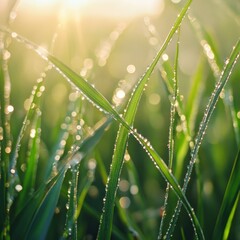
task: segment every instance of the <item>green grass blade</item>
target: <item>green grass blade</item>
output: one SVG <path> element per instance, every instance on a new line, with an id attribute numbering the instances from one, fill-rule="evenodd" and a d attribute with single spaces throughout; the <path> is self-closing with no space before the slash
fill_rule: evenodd
<path id="1" fill-rule="evenodd" d="M 87 174 L 85 178 L 82 182 L 82 183 L 78 189 L 79 193 L 77 201 L 77 208 L 74 215 L 74 219 L 77 219 L 79 216 L 81 212 L 84 202 L 84 200 L 87 194 L 90 187 L 91 187 L 93 180 L 94 182 L 95 169 L 96 165 L 95 161 L 91 160 L 90 161 L 88 164 L 88 170 Z"/>
<path id="2" fill-rule="evenodd" d="M 33 123 L 31 127 L 30 135 L 29 150 L 29 155 L 26 164 L 26 170 L 23 181 L 22 186 L 22 190 L 19 194 L 18 206 L 17 208 L 19 211 L 29 197 L 34 191 L 36 179 L 37 168 L 38 164 L 39 150 L 40 141 L 41 125 L 41 113 L 40 109 L 36 109 L 36 115 Z"/>
<path id="3" fill-rule="evenodd" d="M 195 139 L 195 144 L 193 149 L 191 152 L 191 158 L 187 169 L 188 169 L 184 179 L 183 190 L 184 194 L 186 192 L 187 186 L 189 182 L 192 171 L 197 158 L 198 152 L 202 142 L 204 136 L 206 132 L 207 127 L 212 114 L 215 108 L 221 92 L 226 84 L 237 61 L 239 57 L 240 51 L 240 40 L 238 40 L 229 58 L 226 62 L 226 64 L 221 76 L 215 87 L 209 100 L 209 102 L 207 106 L 202 120 L 199 127 L 198 133 Z M 179 200 L 177 206 L 175 209 L 175 213 L 172 218 L 167 233 L 167 237 L 170 237 L 175 227 L 181 208 L 182 204 Z"/>
<path id="4" fill-rule="evenodd" d="M 12 37 L 30 47 L 40 55 L 44 59 L 50 61 L 61 74 L 82 91 L 84 95 L 86 95 L 88 99 L 95 104 L 102 110 L 106 112 L 112 116 L 122 124 L 145 148 L 151 158 L 156 164 L 156 165 L 167 180 L 174 189 L 179 198 L 183 201 L 185 206 L 191 215 L 199 235 L 202 236 L 201 228 L 197 221 L 193 211 L 188 202 L 185 196 L 182 192 L 174 176 L 170 173 L 168 168 L 163 161 L 147 141 L 134 131 L 131 128 L 123 119 L 111 105 L 96 89 L 80 76 L 74 72 L 72 70 L 55 58 L 47 53 L 45 50 L 34 44 L 25 39 L 17 34 L 6 29 L 1 27 L 0 30 L 4 32 L 10 33 Z M 180 25 L 182 20 L 186 13 L 192 1 L 189 0 L 183 8 L 165 41 L 160 51 L 159 51 L 152 64 L 145 75 L 145 81 L 150 76 L 161 55 L 164 51 L 168 45 L 174 34 Z M 132 101 L 132 105 L 128 108 L 133 114 L 136 110 L 135 105 L 137 102 Z M 137 97 L 141 96 L 141 91 L 137 91 L 135 95 Z M 141 87 L 145 86 L 144 82 L 141 81 Z M 141 90 L 140 88 L 137 89 Z"/>
<path id="5" fill-rule="evenodd" d="M 45 239 L 56 207 L 60 193 L 66 170 L 63 170 L 57 177 L 54 182 L 50 188 L 46 193 L 43 198 L 41 204 L 36 208 L 37 210 L 35 213 L 27 230 L 26 236 L 24 236 L 24 239 L 30 239 L 28 240 L 35 239 Z"/>
<path id="6" fill-rule="evenodd" d="M 11 226 L 11 235 L 13 239 L 45 239 L 51 220 L 55 210 L 56 205 L 58 200 L 65 174 L 69 167 L 70 166 L 74 166 L 79 163 L 81 159 L 81 155 L 73 151 L 68 153 L 65 163 L 59 171 L 57 175 L 50 179 L 48 183 L 42 184 L 25 205 L 13 221 L 13 223 Z"/>
<path id="7" fill-rule="evenodd" d="M 9 173 L 9 166 L 10 154 L 12 150 L 12 144 L 10 136 L 11 132 L 10 127 L 10 119 L 11 111 L 9 111 L 10 101 L 10 95 L 11 89 L 10 78 L 8 68 L 8 53 L 7 49 L 3 47 L 0 50 L 0 93 L 1 91 L 0 98 L 0 197 L 1 195 L 0 204 L 0 238 L 5 237 L 4 238 L 8 239 L 9 235 L 9 208 L 11 203 L 8 188 L 10 174 Z M 0 44 L 4 47 L 4 43 L 2 39 L 0 39 Z"/>
<path id="8" fill-rule="evenodd" d="M 229 239 L 229 234 L 231 229 L 232 223 L 235 213 L 237 210 L 237 208 L 239 204 L 240 196 L 240 192 L 239 192 L 233 207 L 231 212 L 228 218 L 225 229 L 224 230 L 223 239 L 225 240 Z"/>
<path id="9" fill-rule="evenodd" d="M 236 206 L 235 206 L 239 199 L 240 181 L 240 150 L 239 150 L 235 159 L 234 164 L 232 168 L 231 174 L 226 188 L 221 206 L 217 219 L 212 239 L 227 239 L 223 237 L 226 230 L 229 234 L 229 230 L 231 226 L 231 224 L 227 228 L 227 223 L 229 218 L 231 217 L 232 219 L 231 213 L 233 210 L 233 216 L 236 209 Z"/>
<path id="10" fill-rule="evenodd" d="M 123 165 L 123 161 L 126 150 L 129 133 L 129 129 L 124 128 L 121 124 L 119 129 L 115 145 L 112 163 L 111 165 L 108 182 L 106 186 L 106 194 L 104 200 L 103 212 L 101 217 L 98 234 L 98 239 L 110 239 L 111 236 L 112 222 L 114 211 L 114 204 L 118 186 L 119 178 L 120 180 L 121 170 Z M 178 17 L 161 48 L 157 54 L 153 61 L 143 76 L 138 82 L 132 94 L 125 111 L 124 118 L 128 125 L 133 125 L 134 120 L 137 109 L 141 96 L 150 77 L 153 71 L 161 56 L 167 47 L 174 34 L 177 30 L 181 24 L 182 20 L 186 13 L 192 1 L 188 1 Z"/>
<path id="11" fill-rule="evenodd" d="M 172 170 L 173 165 L 173 161 L 175 149 L 175 136 L 176 122 L 176 118 L 178 99 L 179 92 L 178 81 L 178 71 L 179 51 L 179 47 L 180 27 L 179 30 L 177 42 L 176 47 L 176 53 L 174 67 L 173 88 L 173 92 L 171 101 L 170 114 L 169 138 L 168 145 L 169 151 L 169 155 L 168 168 Z M 164 213 L 162 217 L 159 230 L 158 239 L 162 239 L 163 231 L 163 227 L 165 222 L 165 218 L 167 213 L 167 206 L 169 199 L 169 195 L 170 187 L 168 183 L 167 184 L 165 196 L 163 208 L 164 209 Z"/>
<path id="12" fill-rule="evenodd" d="M 225 93 L 224 103 L 228 106 L 231 114 L 232 124 L 235 136 L 236 142 L 239 147 L 240 143 L 240 131 L 238 123 L 237 114 L 237 113 L 234 107 L 234 102 L 232 90 L 230 88 L 226 90 Z"/>
<path id="13" fill-rule="evenodd" d="M 30 99 L 30 105 L 28 110 L 23 121 L 22 126 L 19 133 L 11 156 L 10 165 L 10 170 L 11 174 L 10 181 L 11 183 L 9 189 L 10 196 L 14 199 L 15 191 L 15 187 L 19 180 L 18 177 L 18 173 L 16 167 L 18 157 L 22 142 L 23 138 L 26 133 L 27 128 L 29 127 L 29 123 L 33 122 L 36 111 L 39 111 L 38 106 L 39 108 L 39 102 L 41 99 L 41 97 L 45 88 L 44 85 L 44 78 L 40 78 L 37 80 L 37 84 L 33 87 L 32 93 L 29 99 Z M 45 74 L 46 72 L 50 69 L 46 69 Z"/>
<path id="14" fill-rule="evenodd" d="M 71 167 L 71 171 L 72 177 L 70 182 L 69 183 L 68 198 L 66 219 L 65 228 L 63 236 L 63 239 L 69 239 L 69 238 L 73 239 L 77 239 L 77 220 L 74 216 L 77 209 L 77 195 L 78 183 L 78 179 L 79 173 L 78 168 L 80 164 L 80 163 L 76 165 Z"/>
<path id="15" fill-rule="evenodd" d="M 42 185 L 35 194 L 31 197 L 22 210 L 17 216 L 14 220 L 11 227 L 11 235 L 12 239 L 25 239 L 29 236 L 28 234 L 29 232 L 40 229 L 44 232 L 48 229 L 47 225 L 43 226 L 36 227 L 40 223 L 41 224 L 45 224 L 45 223 L 39 220 L 39 223 L 37 223 L 34 220 L 40 216 L 42 214 L 44 215 L 45 211 L 42 207 L 41 209 L 42 203 L 46 208 L 46 200 L 44 204 L 44 199 L 48 199 L 48 195 L 49 193 L 51 197 L 52 195 L 52 200 L 56 198 L 51 194 L 53 193 L 57 193 L 57 190 L 61 191 L 60 190 L 64 175 L 65 171 L 62 171 L 61 174 L 60 174 L 56 176 L 45 185 Z M 53 209 L 53 212 L 55 208 L 54 203 L 50 202 L 49 203 L 50 207 L 52 207 L 50 212 L 46 213 L 51 215 L 52 211 Z M 43 210 L 41 211 L 43 212 L 39 212 L 39 209 Z M 34 226 L 33 223 L 38 224 Z M 31 228 L 31 227 L 33 227 L 32 231 Z M 44 227 L 44 229 L 40 228 Z M 39 239 L 38 237 L 35 239 Z"/>

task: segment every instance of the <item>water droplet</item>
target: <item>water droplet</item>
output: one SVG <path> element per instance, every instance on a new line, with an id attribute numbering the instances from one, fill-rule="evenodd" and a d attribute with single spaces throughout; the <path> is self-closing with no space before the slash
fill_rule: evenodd
<path id="1" fill-rule="evenodd" d="M 15 186 L 16 191 L 18 192 L 22 191 L 23 187 L 19 184 Z"/>
<path id="2" fill-rule="evenodd" d="M 134 195 L 138 194 L 139 190 L 137 185 L 132 185 L 130 188 L 130 192 L 133 196 Z"/>
<path id="3" fill-rule="evenodd" d="M 163 61 L 168 61 L 169 57 L 167 54 L 163 54 L 162 57 Z"/>
<path id="4" fill-rule="evenodd" d="M 130 206 L 131 202 L 131 200 L 127 197 L 121 197 L 119 200 L 120 205 L 121 207 L 126 209 L 127 208 Z"/>
<path id="5" fill-rule="evenodd" d="M 132 64 L 131 64 L 127 66 L 127 72 L 131 74 L 135 72 L 136 71 L 136 67 Z"/>

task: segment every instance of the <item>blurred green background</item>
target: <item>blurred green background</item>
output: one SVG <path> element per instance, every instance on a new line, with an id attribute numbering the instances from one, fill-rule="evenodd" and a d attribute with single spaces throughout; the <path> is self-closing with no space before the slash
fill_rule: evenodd
<path id="1" fill-rule="evenodd" d="M 90 0 L 80 1 L 48 1 L 26 0 L 14 1 L 0 0 L 0 24 L 5 26 L 46 49 L 55 56 L 94 85 L 107 99 L 115 104 L 129 98 L 132 87 L 145 71 L 163 42 L 184 2 L 163 0 L 141 1 Z M 203 183 L 202 201 L 204 208 L 204 229 L 207 239 L 211 236 L 213 225 L 215 221 L 238 148 L 235 138 L 230 109 L 220 100 L 210 122 L 199 154 L 200 164 L 200 173 Z M 136 141 L 130 138 L 129 153 L 136 167 L 140 182 L 139 187 L 144 199 L 144 214 L 135 202 L 139 201 L 130 193 L 129 173 L 124 166 L 120 185 L 119 196 L 130 200 L 130 204 L 127 208 L 132 217 L 141 227 L 146 229 L 149 239 L 155 239 L 158 233 L 160 218 L 159 210 L 163 203 L 166 184 L 164 180 Z M 235 0 L 202 0 L 193 2 L 189 14 L 196 18 L 213 41 L 219 63 L 222 69 L 225 60 L 229 55 L 240 34 L 240 2 Z M 168 139 L 170 111 L 169 95 L 160 72 L 162 60 L 152 75 L 137 112 L 135 126 L 141 134 L 147 137 L 163 159 L 168 159 Z M 39 56 L 22 44 L 9 38 L 9 69 L 11 81 L 11 104 L 14 108 L 11 118 L 11 125 L 13 144 L 16 139 L 26 112 L 27 101 L 35 84 L 47 65 Z M 38 172 L 37 185 L 42 182 L 44 165 L 53 151 L 60 127 L 66 116 L 70 94 L 74 89 L 56 71 L 52 70 L 46 76 L 45 91 L 42 106 L 41 148 Z M 183 97 L 183 104 L 186 104 L 193 77 L 200 63 L 204 62 L 202 77 L 202 93 L 200 105 L 192 135 L 196 132 L 215 82 L 212 72 L 206 61 L 196 32 L 186 17 L 181 27 L 180 39 L 179 76 L 180 93 Z M 109 171 L 118 126 L 114 122 L 89 158 L 99 157 Z M 56 239 L 61 233 L 65 223 L 65 206 L 67 199 L 66 193 L 68 185 L 66 180 L 58 206 L 60 214 L 57 210 L 49 234 L 49 239 Z M 100 213 L 105 189 L 97 170 L 94 182 L 87 196 L 86 202 Z M 227 86 L 232 89 L 233 105 L 237 115 L 237 123 L 240 128 L 240 66 L 238 62 Z M 98 228 L 98 223 L 85 208 L 79 219 L 80 229 L 87 240 L 94 238 Z M 86 133 L 90 132 L 92 127 L 105 115 L 84 100 L 82 110 Z M 196 177 L 194 172 L 187 194 L 194 208 L 197 204 Z M 230 239 L 240 239 L 239 229 L 240 209 L 238 208 Z M 166 52 L 172 65 L 174 61 L 176 38 L 174 38 Z M 184 212 L 179 221 L 183 225 L 189 226 L 189 233 L 184 234 L 191 236 L 192 232 L 191 224 Z M 125 90 L 118 99 L 112 97 L 120 88 Z M 189 158 L 187 153 L 186 162 Z"/>

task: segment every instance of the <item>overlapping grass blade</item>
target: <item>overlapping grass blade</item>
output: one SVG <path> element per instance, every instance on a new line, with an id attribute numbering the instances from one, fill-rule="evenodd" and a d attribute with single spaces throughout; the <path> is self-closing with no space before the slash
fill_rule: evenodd
<path id="1" fill-rule="evenodd" d="M 126 150 L 129 133 L 129 129 L 124 128 L 121 124 L 119 129 L 115 145 L 112 163 L 111 165 L 108 182 L 106 188 L 106 194 L 104 200 L 103 212 L 101 217 L 99 229 L 98 234 L 98 239 L 110 239 L 111 235 L 112 222 L 114 211 L 114 204 L 119 181 L 123 164 L 124 157 Z M 162 54 L 165 50 L 171 40 L 173 35 L 179 27 L 183 18 L 186 13 L 191 1 L 189 1 L 183 9 L 181 13 L 177 19 L 172 29 L 167 37 L 165 42 L 149 67 L 143 76 L 138 82 L 132 94 L 125 111 L 124 118 L 128 125 L 133 125 L 134 120 L 135 116 L 141 96 L 150 77 L 152 73 Z"/>
<path id="2" fill-rule="evenodd" d="M 195 139 L 195 144 L 193 149 L 191 152 L 191 158 L 187 169 L 188 169 L 184 179 L 183 190 L 184 194 L 186 192 L 187 188 L 193 168 L 194 164 L 195 164 L 199 149 L 201 145 L 204 136 L 206 132 L 207 127 L 212 114 L 215 108 L 221 92 L 226 84 L 237 61 L 239 57 L 240 51 L 240 40 L 238 40 L 231 53 L 229 59 L 226 60 L 226 62 L 225 67 L 219 80 L 216 84 L 216 85 L 209 100 L 209 102 L 204 113 L 204 115 L 199 127 L 199 129 L 197 135 Z M 176 224 L 181 208 L 182 204 L 179 200 L 172 219 L 167 232 L 167 237 L 171 236 Z"/>
<path id="3" fill-rule="evenodd" d="M 31 197 L 22 210 L 17 216 L 13 222 L 11 226 L 11 239 L 32 239 L 34 235 L 34 239 L 44 239 L 48 230 L 49 225 L 52 217 L 54 213 L 55 208 L 62 185 L 65 174 L 66 169 L 63 169 L 60 173 L 50 180 L 46 185 L 42 185 L 36 193 Z"/>
<path id="4" fill-rule="evenodd" d="M 18 157 L 22 142 L 23 138 L 26 133 L 28 126 L 29 128 L 29 123 L 33 122 L 37 111 L 40 111 L 39 108 L 41 97 L 45 88 L 44 85 L 44 78 L 40 78 L 37 80 L 37 84 L 33 87 L 32 93 L 29 99 L 30 104 L 24 119 L 14 147 L 13 150 L 11 157 L 10 164 L 10 168 L 11 176 L 10 181 L 11 183 L 9 189 L 9 195 L 10 193 L 12 199 L 14 199 L 15 186 L 19 180 L 18 177 L 18 173 L 16 167 Z M 32 170 L 28 170 L 29 174 L 32 174 Z M 49 69 L 47 68 L 45 72 L 46 73 Z M 34 169 L 34 164 L 32 166 Z"/>
<path id="5" fill-rule="evenodd" d="M 19 194 L 19 198 L 17 204 L 18 205 L 17 209 L 19 212 L 21 208 L 34 191 L 35 187 L 38 162 L 39 152 L 40 141 L 41 127 L 41 113 L 40 109 L 37 109 L 34 121 L 33 122 L 31 127 L 29 146 L 29 150 L 28 157 L 26 163 L 26 171 L 23 180 L 22 186 L 22 190 Z"/>
<path id="6" fill-rule="evenodd" d="M 51 217 L 55 208 L 58 198 L 59 192 L 61 189 L 65 173 L 71 161 L 75 164 L 81 160 L 85 155 L 91 151 L 101 138 L 106 128 L 113 119 L 109 119 L 99 126 L 92 135 L 85 139 L 79 148 L 75 148 L 74 152 L 68 153 L 74 157 L 67 156 L 65 160 L 63 160 L 61 165 L 59 165 L 59 173 L 54 177 L 46 184 L 41 185 L 39 189 L 35 192 L 16 217 L 12 225 L 12 235 L 13 239 L 26 238 L 24 237 L 30 236 L 29 233 L 34 234 L 40 233 L 41 230 L 46 234 L 50 223 Z M 44 218 L 47 217 L 48 219 L 45 223 L 40 219 Z M 43 224 L 41 225 L 38 224 L 34 226 L 37 220 Z M 78 158 L 76 162 L 74 156 Z M 43 236 L 41 233 L 39 236 Z M 30 228 L 33 226 L 33 229 Z M 51 201 L 48 199 L 52 199 Z M 80 151 L 80 153 L 77 152 Z"/>
<path id="7" fill-rule="evenodd" d="M 74 219 L 76 220 L 79 216 L 81 212 L 84 202 L 86 196 L 90 187 L 91 187 L 93 180 L 94 182 L 95 168 L 95 162 L 93 163 L 90 162 L 94 160 L 90 160 L 89 164 L 90 166 L 88 169 L 88 171 L 85 178 L 83 179 L 81 184 L 78 188 L 78 193 L 79 191 L 77 198 L 77 208 L 74 215 Z"/>
<path id="8" fill-rule="evenodd" d="M 65 228 L 63 236 L 63 239 L 69 239 L 69 238 L 73 239 L 77 239 L 77 218 L 75 218 L 75 214 L 77 209 L 77 197 L 78 181 L 79 171 L 78 173 L 78 168 L 80 164 L 80 163 L 71 167 L 71 171 L 72 177 L 70 182 L 69 183 L 68 197 L 67 210 Z"/>
<path id="9" fill-rule="evenodd" d="M 11 199 L 8 191 L 9 177 L 10 177 L 9 170 L 9 166 L 10 154 L 12 150 L 12 144 L 10 136 L 11 134 L 10 124 L 10 120 L 11 110 L 9 112 L 9 107 L 11 107 L 10 102 L 10 97 L 11 87 L 10 78 L 9 74 L 8 67 L 9 52 L 4 47 L 4 43 L 1 37 L 0 43 L 3 47 L 0 50 L 0 93 L 1 91 L 0 98 L 0 194 L 1 198 L 0 205 L 0 238 L 8 238 L 9 230 L 9 208 L 11 203 Z"/>
<path id="10" fill-rule="evenodd" d="M 180 29 L 179 27 L 178 40 L 177 38 L 176 49 L 176 53 L 174 65 L 174 76 L 172 80 L 173 80 L 173 94 L 171 95 L 172 99 L 169 101 L 171 101 L 170 114 L 169 137 L 168 145 L 169 151 L 169 155 L 168 166 L 172 171 L 174 157 L 175 149 L 175 137 L 176 121 L 176 117 L 178 100 L 177 100 L 179 95 L 178 78 L 178 73 L 179 49 L 179 45 Z M 165 196 L 163 208 L 164 209 L 164 213 L 162 217 L 159 230 L 158 239 L 162 239 L 163 231 L 163 227 L 165 222 L 165 218 L 167 213 L 167 206 L 169 199 L 169 195 L 170 187 L 168 182 L 167 184 Z"/>
<path id="11" fill-rule="evenodd" d="M 137 235 L 140 239 L 144 239 L 142 232 L 140 230 L 128 215 L 127 211 L 120 206 L 118 197 L 116 197 L 116 205 L 118 212 L 120 218 L 123 224 L 127 229 L 126 231 L 129 232 L 133 232 L 137 234 Z M 108 177 L 106 169 L 100 156 L 97 156 L 96 159 L 98 164 L 98 168 L 103 182 L 106 186 L 108 178 Z M 116 234 L 116 228 L 113 224 L 113 232 L 114 234 L 114 230 Z"/>
<path id="12" fill-rule="evenodd" d="M 201 239 L 203 236 L 202 231 L 194 212 L 182 191 L 178 183 L 164 162 L 161 158 L 152 147 L 149 142 L 136 132 L 131 128 L 128 124 L 118 113 L 105 98 L 101 93 L 100 93 L 91 85 L 84 79 L 80 76 L 74 72 L 64 64 L 48 53 L 43 49 L 20 36 L 16 33 L 12 32 L 5 28 L 1 27 L 0 31 L 11 33 L 12 37 L 30 47 L 40 55 L 44 59 L 52 63 L 53 65 L 69 82 L 74 84 L 87 98 L 89 100 L 98 106 L 99 108 L 112 116 L 124 126 L 127 130 L 124 135 L 129 131 L 144 147 L 147 152 L 160 171 L 169 183 L 173 188 L 175 192 L 184 204 L 192 219 L 198 235 Z M 161 49 L 153 61 L 150 67 L 142 79 L 146 81 L 150 76 L 161 55 L 168 45 L 174 34 L 179 27 L 192 1 L 193 0 L 189 0 L 185 5 L 178 17 L 176 21 L 166 39 Z M 128 109 L 132 114 L 131 115 L 135 115 L 136 108 L 135 106 L 138 102 L 138 100 L 142 93 L 142 86 L 144 89 L 145 83 L 142 81 L 139 82 L 141 88 L 137 87 L 138 91 L 133 92 L 135 93 L 132 103 Z"/>
<path id="13" fill-rule="evenodd" d="M 232 168 L 231 174 L 226 188 L 221 206 L 217 219 L 212 239 L 228 239 L 228 235 L 230 230 L 231 225 L 231 221 L 233 217 L 236 210 L 236 205 L 237 205 L 239 201 L 240 181 L 240 150 L 239 150 L 235 159 L 234 164 Z M 230 223 L 228 226 L 228 221 L 230 221 Z"/>

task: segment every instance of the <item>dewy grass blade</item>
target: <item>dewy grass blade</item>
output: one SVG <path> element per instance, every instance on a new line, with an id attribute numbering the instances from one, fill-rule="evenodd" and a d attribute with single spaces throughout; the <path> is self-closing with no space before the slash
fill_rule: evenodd
<path id="1" fill-rule="evenodd" d="M 22 190 L 19 194 L 19 198 L 17 202 L 18 208 L 17 206 L 18 212 L 24 205 L 24 204 L 34 191 L 36 179 L 37 168 L 38 164 L 39 150 L 40 143 L 41 125 L 41 113 L 40 109 L 36 109 L 36 112 L 35 119 L 33 119 L 33 123 L 31 127 L 32 127 L 30 132 L 29 151 L 28 157 L 26 163 L 26 171 L 23 179 Z"/>
<path id="2" fill-rule="evenodd" d="M 235 159 L 231 174 L 227 185 L 219 213 L 217 219 L 212 239 L 227 239 L 227 236 L 229 232 L 231 226 L 230 222 L 229 226 L 227 230 L 227 223 L 232 214 L 234 215 L 234 214 L 236 210 L 236 204 L 239 200 L 240 179 L 240 149 Z M 224 238 L 225 232 L 227 232 L 225 237 Z"/>
<path id="3" fill-rule="evenodd" d="M 226 84 L 237 61 L 239 57 L 240 53 L 240 41 L 239 39 L 234 47 L 229 59 L 226 60 L 225 67 L 218 82 L 217 82 L 213 92 L 209 100 L 209 102 L 207 106 L 202 120 L 199 127 L 198 133 L 195 139 L 195 144 L 193 149 L 191 152 L 191 158 L 187 169 L 188 169 L 184 179 L 183 190 L 184 194 L 186 192 L 187 188 L 193 168 L 194 164 L 195 164 L 199 149 L 201 145 L 204 136 L 206 132 L 207 127 L 212 114 L 215 108 L 221 92 Z M 180 213 L 182 204 L 179 200 L 177 206 L 175 209 L 175 214 L 174 214 L 168 229 L 167 233 L 167 237 L 170 237 L 175 227 L 176 222 Z"/>
<path id="4" fill-rule="evenodd" d="M 98 239 L 110 239 L 111 235 L 112 223 L 114 211 L 114 204 L 118 186 L 119 181 L 123 164 L 124 157 L 126 150 L 129 133 L 129 129 L 124 128 L 121 124 L 118 134 L 115 145 L 112 163 L 111 166 L 107 185 L 106 186 L 106 194 L 104 200 L 103 212 L 101 217 L 98 234 Z M 138 82 L 135 87 L 132 94 L 127 106 L 124 116 L 124 118 L 128 125 L 132 126 L 134 121 L 135 116 L 141 96 L 154 69 L 160 58 L 163 53 L 167 47 L 173 36 L 181 24 L 181 22 L 186 13 L 191 1 L 189 1 L 183 9 L 172 28 L 163 45 L 159 51 L 151 64 L 143 76 Z"/>
<path id="5" fill-rule="evenodd" d="M 39 105 L 39 102 L 43 93 L 45 88 L 44 85 L 44 77 L 42 77 L 37 80 L 37 83 L 33 88 L 31 96 L 29 97 L 30 103 L 30 105 L 28 109 L 22 124 L 22 126 L 18 135 L 13 152 L 11 157 L 10 166 L 10 170 L 11 176 L 10 181 L 11 183 L 9 189 L 10 194 L 13 198 L 14 195 L 16 182 L 18 181 L 18 174 L 16 168 L 17 160 L 22 141 L 24 135 L 30 122 L 31 123 L 32 122 L 36 112 Z M 44 73 L 46 73 L 41 76 L 45 76 L 47 71 L 50 69 L 48 68 L 47 67 Z"/>
<path id="6" fill-rule="evenodd" d="M 65 170 L 64 170 L 49 181 L 46 185 L 42 185 L 28 201 L 25 206 L 22 210 L 13 221 L 11 228 L 11 237 L 14 239 L 30 239 L 34 236 L 29 235 L 30 232 L 35 235 L 34 231 L 41 231 L 40 236 L 44 236 L 48 228 L 49 222 L 54 211 L 56 205 L 55 204 L 58 198 L 57 194 L 59 193 L 61 188 L 63 179 L 65 174 Z M 43 215 L 47 216 L 47 222 L 43 222 Z M 33 227 L 35 223 L 38 227 Z M 43 210 L 43 206 L 47 208 Z M 51 197 L 48 198 L 50 193 Z M 38 237 L 34 239 L 39 239 Z M 50 200 L 52 201 L 45 201 Z"/>
<path id="7" fill-rule="evenodd" d="M 78 154 L 74 151 L 67 154 L 65 164 L 61 168 L 57 174 L 57 175 L 50 179 L 47 183 L 43 183 L 28 201 L 15 218 L 11 226 L 11 235 L 13 239 L 45 239 L 47 233 L 52 219 L 62 186 L 66 171 L 68 170 L 69 166 L 73 167 L 81 162 L 81 154 Z"/>
<path id="8" fill-rule="evenodd" d="M 10 105 L 10 99 L 11 85 L 9 73 L 8 68 L 8 62 L 10 55 L 7 49 L 3 48 L 5 44 L 2 38 L 0 38 L 0 45 L 2 46 L 0 49 L 0 93 L 1 91 L 0 98 L 0 197 L 1 195 L 0 204 L 0 237 L 8 239 L 9 231 L 9 210 L 11 203 L 11 197 L 8 190 L 9 178 L 10 178 L 9 167 L 10 154 L 12 150 L 12 144 L 10 136 L 11 136 L 10 121 L 11 114 L 13 110 L 13 106 Z"/>
<path id="9" fill-rule="evenodd" d="M 86 176 L 83 180 L 80 186 L 79 188 L 78 186 L 78 191 L 79 193 L 77 197 L 77 208 L 74 215 L 74 218 L 76 221 L 79 216 L 82 209 L 84 203 L 84 199 L 85 199 L 94 179 L 96 164 L 95 160 L 89 160 L 88 165 L 88 170 Z"/>
<path id="10" fill-rule="evenodd" d="M 31 48 L 38 53 L 40 57 L 51 63 L 68 81 L 76 86 L 87 98 L 91 102 L 99 107 L 99 108 L 112 116 L 120 123 L 126 128 L 126 132 L 130 131 L 130 132 L 141 144 L 145 149 L 148 154 L 165 178 L 173 188 L 175 192 L 184 204 L 192 219 L 193 219 L 194 225 L 197 231 L 198 236 L 202 239 L 204 238 L 202 232 L 201 228 L 195 215 L 190 205 L 182 191 L 178 183 L 164 162 L 159 156 L 149 143 L 140 135 L 130 127 L 127 123 L 118 113 L 112 106 L 105 98 L 102 94 L 97 91 L 96 89 L 80 76 L 74 72 L 69 68 L 61 62 L 51 55 L 47 53 L 47 51 L 25 39 L 14 32 L 0 26 L 0 31 L 8 33 L 16 40 L 23 43 L 27 46 Z M 192 1 L 193 0 L 189 0 L 185 5 L 168 35 L 160 50 L 157 54 L 151 65 L 142 79 L 147 80 L 150 76 L 161 55 L 167 47 L 173 36 L 179 27 Z M 145 83 L 140 80 L 141 88 L 138 87 L 136 88 L 140 91 L 135 91 L 135 96 L 133 100 L 139 98 L 142 93 L 141 89 L 143 87 L 144 89 Z M 134 105 L 138 102 L 132 101 L 128 109 L 134 116 L 136 109 Z"/>
<path id="11" fill-rule="evenodd" d="M 68 202 L 66 206 L 67 210 L 66 218 L 65 229 L 63 235 L 63 239 L 77 239 L 77 218 L 75 218 L 75 213 L 77 209 L 77 195 L 78 183 L 78 179 L 79 173 L 78 168 L 80 164 L 81 163 L 78 164 L 71 167 L 71 172 L 72 176 L 71 181 L 69 181 L 68 200 Z"/>
<path id="12" fill-rule="evenodd" d="M 172 100 L 171 98 L 170 116 L 169 137 L 168 147 L 169 149 L 169 157 L 168 168 L 172 170 L 174 154 L 175 144 L 174 140 L 175 136 L 176 122 L 176 118 L 178 99 L 179 92 L 178 83 L 178 74 L 179 48 L 180 28 L 178 30 L 178 37 L 176 45 L 176 53 L 174 65 L 173 89 Z M 170 187 L 168 182 L 167 184 L 165 196 L 163 208 L 164 209 L 164 213 L 162 216 L 158 237 L 158 239 L 162 239 L 164 221 L 167 213 L 167 206 L 169 195 Z"/>

